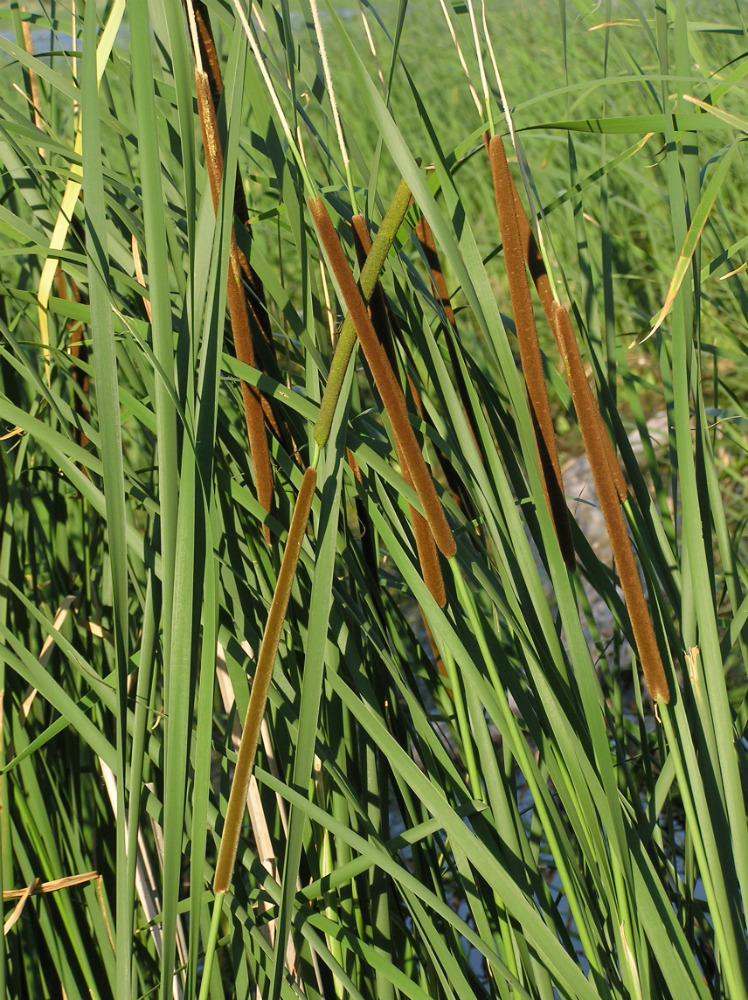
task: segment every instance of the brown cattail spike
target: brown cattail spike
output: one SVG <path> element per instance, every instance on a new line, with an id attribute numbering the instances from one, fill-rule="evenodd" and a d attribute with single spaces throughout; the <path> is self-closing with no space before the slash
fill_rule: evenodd
<path id="1" fill-rule="evenodd" d="M 564 308 L 554 304 L 554 331 L 562 348 L 562 355 L 600 505 L 604 518 L 630 619 L 638 654 L 648 689 L 655 704 L 660 698 L 667 704 L 670 699 L 670 693 L 649 612 L 634 558 L 619 500 L 619 493 L 610 465 L 609 452 L 604 443 L 607 439 L 598 408 L 589 386 L 568 314 Z"/>
<path id="2" fill-rule="evenodd" d="M 497 208 L 522 367 L 532 415 L 545 495 L 565 563 L 571 570 L 576 566 L 568 509 L 566 504 L 540 350 L 530 296 L 514 199 L 514 190 L 502 141 L 499 136 L 493 136 L 488 145 Z"/>
<path id="3" fill-rule="evenodd" d="M 380 283 L 378 282 L 370 303 L 372 323 L 391 364 L 395 369 L 395 351 L 394 342 L 398 341 L 407 358 L 412 361 L 412 353 L 407 342 L 401 333 L 396 317 L 390 308 Z M 476 520 L 477 516 L 459 475 L 442 451 L 436 447 L 436 452 L 449 488 L 456 504 L 462 508 L 469 520 Z M 351 220 L 358 261 L 363 274 L 366 268 L 371 243 L 364 219 L 359 215 L 354 215 Z M 452 339 L 448 338 L 447 342 L 457 387 L 463 401 L 467 420 L 482 460 L 481 450 L 468 415 L 468 401 L 461 370 L 457 362 Z M 410 373 L 406 371 L 405 375 L 416 412 L 422 421 L 433 427 L 418 388 Z M 424 216 L 415 230 L 431 232 Z M 446 293 L 446 287 L 442 276 L 441 285 Z M 437 267 L 439 261 L 433 249 Z M 362 287 L 362 291 L 366 299 L 366 289 Z"/>
<path id="4" fill-rule="evenodd" d="M 414 533 L 421 574 L 432 596 L 442 609 L 446 603 L 446 593 L 437 550 L 428 522 L 413 506 L 408 504 L 409 514 Z M 370 309 L 372 324 L 393 369 L 395 368 L 395 355 L 389 319 L 389 310 L 382 286 L 378 281 L 371 298 Z M 351 220 L 359 268 L 363 267 L 372 245 L 364 218 L 360 215 L 354 215 Z M 425 413 L 420 396 L 409 375 L 408 384 L 412 392 L 416 408 L 423 420 Z M 398 447 L 398 458 L 407 484 L 414 486 L 403 452 Z"/>
<path id="5" fill-rule="evenodd" d="M 265 356 L 269 362 L 267 372 L 277 379 L 279 374 L 275 360 L 275 352 L 263 284 L 243 252 L 237 249 L 242 273 L 250 290 L 246 297 L 246 308 L 266 346 Z M 223 87 L 219 61 L 207 7 L 201 0 L 194 0 L 193 4 L 200 58 L 207 71 L 213 109 L 217 113 Z M 247 232 L 251 233 L 247 203 L 240 175 L 237 169 L 234 187 L 234 213 Z M 279 437 L 276 425 L 272 430 Z M 197 52 L 194 58 L 197 64 Z"/>
<path id="6" fill-rule="evenodd" d="M 377 281 L 369 303 L 372 324 L 392 367 L 396 368 L 394 340 L 392 334 L 392 317 L 381 282 Z M 371 249 L 371 241 L 363 215 L 357 214 L 351 218 L 355 247 L 360 269 L 364 267 L 367 256 Z M 421 420 L 427 420 L 427 415 L 418 388 L 408 372 L 405 376 L 417 412 Z"/>
<path id="7" fill-rule="evenodd" d="M 563 354 L 562 344 L 558 341 L 555 313 L 556 306 L 546 268 L 533 231 L 513 180 L 510 176 L 523 254 L 543 308 L 558 345 L 559 351 Z M 594 405 L 598 412 L 598 417 L 602 431 L 603 446 L 608 454 L 608 459 L 615 482 L 619 498 L 623 502 L 627 495 L 627 486 L 610 439 L 603 428 L 602 421 L 597 404 L 593 397 Z"/>
<path id="8" fill-rule="evenodd" d="M 193 0 L 192 5 L 194 12 L 200 56 L 203 66 L 207 68 L 207 73 L 210 85 L 211 96 L 214 108 L 217 108 L 222 93 L 223 87 L 219 60 L 210 21 L 209 12 L 202 0 Z M 197 55 L 195 57 L 197 63 Z"/>
<path id="9" fill-rule="evenodd" d="M 242 380 L 241 387 L 250 451 L 252 458 L 257 499 L 268 513 L 272 507 L 273 481 L 267 437 L 265 429 L 263 400 L 257 389 Z M 207 73 L 195 70 L 198 109 L 214 210 L 218 209 L 223 170 L 223 159 Z M 227 301 L 237 359 L 252 367 L 256 367 L 236 244 L 232 225 L 229 254 L 229 272 L 227 286 Z M 266 542 L 270 541 L 269 528 L 265 524 L 263 531 Z M 268 403 L 266 414 L 273 419 Z"/>
<path id="10" fill-rule="evenodd" d="M 336 279 L 393 430 L 397 445 L 401 449 L 435 541 L 441 552 L 449 559 L 456 553 L 456 546 L 439 498 L 410 423 L 402 391 L 373 327 L 365 304 L 323 201 L 319 197 L 309 203 L 318 233 Z"/>
<path id="11" fill-rule="evenodd" d="M 313 468 L 306 468 L 294 509 L 282 561 L 265 627 L 256 667 L 225 818 L 224 829 L 215 870 L 213 889 L 216 894 L 227 892 L 231 882 L 248 789 L 253 767 L 280 637 L 315 490 L 317 474 Z"/>
<path id="12" fill-rule="evenodd" d="M 381 283 L 378 279 L 369 298 L 368 303 L 373 326 L 378 337 L 384 348 L 391 365 L 395 368 L 395 353 L 391 327 L 389 320 L 389 310 L 385 294 Z M 354 240 L 354 244 L 360 271 L 364 268 L 368 254 L 371 250 L 372 244 L 364 217 L 357 213 L 351 219 Z"/>
<path id="13" fill-rule="evenodd" d="M 373 294 L 386 257 L 405 216 L 411 197 L 408 185 L 401 181 L 381 223 L 379 230 L 361 270 L 359 281 L 361 296 L 365 302 L 369 302 Z M 330 368 L 327 381 L 314 431 L 314 440 L 320 448 L 324 446 L 329 436 L 331 426 L 344 379 L 356 341 L 356 332 L 350 311 L 342 325 L 335 353 Z M 329 229 L 338 240 L 330 223 Z M 313 213 L 315 207 L 310 200 Z"/>
<path id="14" fill-rule="evenodd" d="M 510 175 L 513 191 L 515 209 L 520 231 L 520 237 L 523 253 L 531 276 L 535 285 L 540 301 L 549 323 L 551 322 L 551 312 L 554 301 L 553 295 L 545 264 L 539 249 L 535 236 L 513 180 Z"/>
<path id="15" fill-rule="evenodd" d="M 447 600 L 442 571 L 439 561 L 439 555 L 427 521 L 413 506 L 409 504 L 409 510 L 422 577 L 430 593 L 440 608 L 444 608 Z M 406 476 L 406 480 L 411 477 Z"/>

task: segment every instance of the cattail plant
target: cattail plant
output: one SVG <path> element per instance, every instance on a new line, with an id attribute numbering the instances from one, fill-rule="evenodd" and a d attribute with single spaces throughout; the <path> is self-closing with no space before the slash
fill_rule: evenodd
<path id="1" fill-rule="evenodd" d="M 266 363 L 265 368 L 275 379 L 279 374 L 276 363 L 270 321 L 263 284 L 241 247 L 236 245 L 243 278 L 246 283 L 246 307 L 251 320 L 262 339 L 265 349 L 263 359 Z M 197 49 L 193 48 L 193 54 L 196 61 L 200 60 L 208 76 L 213 107 L 216 115 L 223 90 L 223 83 L 220 66 L 208 10 L 202 0 L 184 0 L 189 16 L 190 8 L 194 12 L 195 30 Z M 238 166 L 234 184 L 234 215 L 251 238 L 251 228 L 246 198 Z M 274 410 L 269 414 L 266 406 L 266 416 L 277 437 L 277 425 Z"/>

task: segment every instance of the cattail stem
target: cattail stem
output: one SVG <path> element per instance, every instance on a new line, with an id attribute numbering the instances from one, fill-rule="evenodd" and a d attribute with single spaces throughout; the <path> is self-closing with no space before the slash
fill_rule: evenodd
<path id="1" fill-rule="evenodd" d="M 607 437 L 596 402 L 589 387 L 568 313 L 559 304 L 554 304 L 554 331 L 561 346 L 562 355 L 601 509 L 604 517 L 630 620 L 638 654 L 648 689 L 655 704 L 660 698 L 667 704 L 671 698 L 649 612 L 634 558 L 619 500 L 619 494 L 610 465 L 609 454 L 604 444 Z"/>
<path id="2" fill-rule="evenodd" d="M 388 252 L 402 223 L 411 198 L 410 191 L 406 183 L 401 181 L 372 244 L 359 278 L 360 294 L 367 304 L 371 299 Z M 349 313 L 343 322 L 314 431 L 314 439 L 321 448 L 327 441 L 344 379 L 356 341 L 356 330 L 349 307 Z M 316 224 L 318 212 L 310 199 L 310 205 Z M 331 222 L 328 228 L 334 232 Z M 344 257 L 345 268 L 349 271 Z M 336 234 L 333 240 L 338 243 Z"/>
<path id="3" fill-rule="evenodd" d="M 322 69 L 328 98 L 331 106 L 336 134 L 347 181 L 351 206 L 355 209 L 356 204 L 355 191 L 352 180 L 350 159 L 344 135 L 335 93 L 333 78 L 330 71 L 326 45 L 318 8 L 317 0 L 309 0 Z"/>
<path id="4" fill-rule="evenodd" d="M 495 135 L 488 144 L 496 202 L 522 367 L 532 416 L 546 502 L 553 521 L 564 560 L 570 570 L 576 566 L 568 509 L 566 504 L 539 344 L 527 279 L 514 197 L 514 190 L 502 140 Z"/>
<path id="5" fill-rule="evenodd" d="M 248 790 L 278 647 L 300 552 L 307 525 L 317 478 L 316 471 L 310 467 L 305 471 L 294 509 L 280 569 L 261 644 L 239 748 L 216 866 L 213 887 L 215 893 L 227 893 L 232 878 Z"/>
<path id="6" fill-rule="evenodd" d="M 443 509 L 409 420 L 404 396 L 383 348 L 374 331 L 368 311 L 322 199 L 309 202 L 321 243 L 325 250 L 384 406 L 391 422 L 397 445 L 401 449 L 437 546 L 448 559 L 456 553 L 456 546 Z"/>

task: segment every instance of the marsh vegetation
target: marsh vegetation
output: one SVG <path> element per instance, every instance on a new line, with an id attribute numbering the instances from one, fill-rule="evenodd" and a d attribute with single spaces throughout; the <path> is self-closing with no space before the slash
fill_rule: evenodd
<path id="1" fill-rule="evenodd" d="M 745 473 L 748 438 L 745 113 L 748 31 L 736 4 L 529 1 L 363 0 L 344 8 L 290 1 L 11 3 L 0 12 L 0 230 L 4 239 L 0 288 L 0 878 L 6 914 L 0 995 L 11 997 L 521 998 L 744 998 L 748 987 L 745 899 L 748 893 Z M 599 512 L 603 544 L 588 531 L 585 506 Z"/>

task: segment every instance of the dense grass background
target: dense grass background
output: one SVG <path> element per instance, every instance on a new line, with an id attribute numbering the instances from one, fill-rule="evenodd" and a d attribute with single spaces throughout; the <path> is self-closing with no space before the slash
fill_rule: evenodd
<path id="1" fill-rule="evenodd" d="M 326 75 L 311 8 L 282 0 L 253 5 L 250 43 L 233 3 L 207 0 L 224 88 L 218 111 L 225 175 L 216 214 L 206 171 L 187 18 L 179 0 L 28 3 L 0 10 L 0 229 L 3 239 L 0 291 L 0 690 L 2 694 L 0 869 L 6 921 L 0 992 L 11 997 L 644 997 L 745 998 L 748 988 L 745 900 L 748 889 L 745 473 L 747 436 L 745 233 L 748 30 L 739 5 L 530 2 L 480 4 L 384 0 L 319 11 L 334 92 Z M 481 135 L 500 134 L 524 205 L 535 214 L 555 297 L 569 312 L 591 385 L 629 486 L 624 512 L 672 697 L 653 706 L 643 682 L 628 610 L 595 512 L 598 505 L 561 357 L 539 303 L 536 312 L 548 392 L 565 476 L 578 569 L 567 569 L 549 516 L 522 372 L 489 165 Z M 389 355 L 458 548 L 441 566 L 447 602 L 442 609 L 420 574 L 417 497 L 368 364 L 356 354 L 325 446 L 312 435 L 345 307 L 306 199 L 323 198 L 356 275 L 351 216 L 360 212 L 375 235 L 402 176 L 414 195 L 381 275 L 393 334 Z M 283 626 L 231 889 L 215 898 L 213 881 L 242 727 L 302 474 L 311 464 L 318 479 Z M 252 319 L 257 368 L 238 361 L 226 305 L 232 226 L 256 277 L 247 299 L 261 316 L 260 284 L 272 338 Z M 281 432 L 267 435 L 273 486 L 270 512 L 258 498 L 261 464 L 248 447 L 241 379 L 261 389 Z M 433 231 L 450 301 L 436 299 L 415 230 L 423 213 Z M 250 218 L 233 219 L 237 168 Z M 334 104 L 347 144 L 336 137 Z"/>

